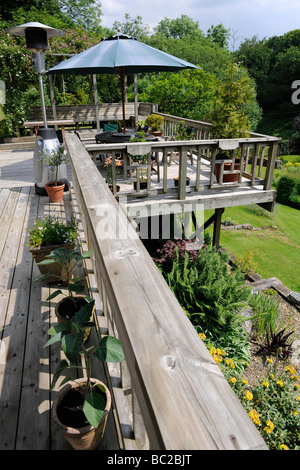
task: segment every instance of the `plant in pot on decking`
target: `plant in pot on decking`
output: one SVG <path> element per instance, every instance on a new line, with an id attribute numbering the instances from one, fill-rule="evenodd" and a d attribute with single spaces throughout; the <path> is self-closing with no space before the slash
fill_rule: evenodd
<path id="1" fill-rule="evenodd" d="M 104 168 L 105 166 L 107 170 L 107 182 L 109 187 L 112 192 L 113 190 L 113 184 L 112 165 L 112 156 L 111 156 L 107 158 L 104 164 Z M 117 158 L 115 158 L 115 162 L 116 178 L 120 173 L 120 169 L 123 165 L 122 162 L 119 157 Z M 116 187 L 117 192 L 121 191 L 120 190 L 120 186 L 118 184 Z"/>
<path id="2" fill-rule="evenodd" d="M 155 114 L 151 114 L 145 119 L 145 123 L 150 129 L 148 132 L 153 135 L 158 136 L 162 136 L 163 133 L 162 128 L 163 122 L 164 120 L 162 116 Z"/>
<path id="3" fill-rule="evenodd" d="M 254 97 L 254 89 L 250 79 L 246 75 L 233 60 L 228 69 L 226 82 L 220 81 L 216 95 L 215 105 L 212 112 L 210 121 L 213 126 L 212 128 L 211 137 L 217 139 L 236 139 L 249 137 L 250 127 L 250 122 L 247 113 L 247 107 Z M 232 150 L 222 150 L 216 155 L 216 160 L 221 160 L 232 159 Z M 238 181 L 238 174 L 227 174 L 223 176 L 223 182 Z M 239 158 L 235 158 L 234 170 L 240 170 L 240 162 Z M 219 181 L 220 163 L 216 163 L 215 170 L 218 182 Z M 232 163 L 224 163 L 224 170 L 229 171 Z M 238 148 L 237 153 L 241 150 Z"/>
<path id="4" fill-rule="evenodd" d="M 64 297 L 55 305 L 55 312 L 59 323 L 62 323 L 73 318 L 78 311 L 92 300 L 88 297 L 82 294 L 85 289 L 85 284 L 81 281 L 79 276 L 72 277 L 74 268 L 76 267 L 77 263 L 92 256 L 93 251 L 91 250 L 82 254 L 76 250 L 67 250 L 64 248 L 58 248 L 50 253 L 44 261 L 38 263 L 39 266 L 43 266 L 47 268 L 48 272 L 39 277 L 35 281 L 47 280 L 48 277 L 54 275 L 51 271 L 51 267 L 54 263 L 59 265 L 63 268 L 66 275 L 65 281 L 68 289 L 68 293 L 64 294 L 60 288 L 56 290 L 45 300 L 51 300 L 55 298 L 59 295 L 64 295 Z M 91 329 L 87 329 L 85 333 L 85 340 L 87 340 Z M 91 317 L 92 319 L 93 312 L 91 312 Z"/>
<path id="5" fill-rule="evenodd" d="M 60 146 L 55 149 L 50 150 L 46 148 L 41 155 L 41 160 L 44 166 L 49 170 L 53 172 L 53 176 L 54 180 L 49 182 L 45 184 L 45 188 L 51 202 L 60 202 L 63 198 L 63 194 L 65 186 L 65 183 L 58 181 L 58 170 L 61 165 L 68 162 L 68 158 L 66 154 L 63 146 Z"/>
<path id="6" fill-rule="evenodd" d="M 54 216 L 50 215 L 48 216 L 42 216 L 37 218 L 33 228 L 29 232 L 29 239 L 27 245 L 39 268 L 41 274 L 48 274 L 49 269 L 46 265 L 38 264 L 42 261 L 55 249 L 62 248 L 62 247 L 68 250 L 74 250 L 78 234 L 78 222 L 72 217 L 66 221 Z M 53 276 L 47 276 L 47 282 L 56 282 L 60 280 L 66 280 L 66 273 L 63 266 L 57 263 L 51 265 Z"/>
<path id="7" fill-rule="evenodd" d="M 147 187 L 147 180 L 148 182 L 147 174 L 147 170 L 144 168 L 137 171 L 137 179 L 139 179 L 139 185 L 140 189 L 146 189 Z M 147 155 L 143 154 L 145 155 L 132 155 L 130 156 L 132 161 L 140 165 L 145 165 L 147 162 Z M 145 132 L 144 131 L 140 131 L 138 132 L 137 132 L 136 136 L 131 138 L 130 141 L 132 143 L 142 142 L 146 142 L 145 136 Z M 136 180 L 135 182 L 134 180 L 133 185 L 135 190 L 137 190 L 138 185 Z"/>
<path id="8" fill-rule="evenodd" d="M 57 342 L 61 342 L 61 347 L 67 359 L 61 360 L 54 374 L 50 390 L 53 389 L 59 377 L 66 371 L 85 369 L 86 378 L 73 380 L 67 375 L 61 384 L 65 386 L 59 391 L 52 408 L 53 416 L 56 425 L 75 450 L 91 450 L 98 446 L 104 434 L 107 417 L 111 404 L 111 398 L 109 390 L 104 383 L 92 377 L 91 364 L 92 355 L 104 362 L 121 362 L 125 359 L 119 340 L 111 336 L 106 336 L 102 338 L 97 346 L 85 347 L 84 338 L 86 329 L 96 325 L 90 321 L 94 301 L 91 301 L 78 311 L 73 318 L 63 323 L 59 323 L 50 328 L 48 332 L 51 337 L 44 347 L 49 346 Z M 79 365 L 83 356 L 85 365 Z"/>

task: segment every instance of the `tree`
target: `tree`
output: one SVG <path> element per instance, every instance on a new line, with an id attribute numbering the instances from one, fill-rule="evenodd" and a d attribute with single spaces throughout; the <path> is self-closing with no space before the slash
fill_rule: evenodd
<path id="1" fill-rule="evenodd" d="M 98 32 L 102 30 L 101 25 L 101 15 L 102 17 L 101 3 L 97 0 L 58 0 L 60 10 L 77 25 L 87 30 L 92 30 Z"/>
<path id="2" fill-rule="evenodd" d="M 125 13 L 125 19 L 123 22 L 119 22 L 115 21 L 112 28 L 116 31 L 119 29 L 122 33 L 135 38 L 139 40 L 142 40 L 150 34 L 150 29 L 148 25 L 143 25 L 142 17 L 138 16 L 136 18 L 132 18 L 128 13 Z"/>
<path id="3" fill-rule="evenodd" d="M 168 38 L 181 39 L 185 37 L 193 37 L 194 39 L 197 37 L 203 37 L 203 33 L 199 27 L 199 23 L 186 15 L 182 14 L 180 18 L 170 19 L 165 17 L 158 25 L 154 30 L 155 32 L 160 33 L 164 36 Z"/>
<path id="4" fill-rule="evenodd" d="M 245 137 L 249 135 L 250 125 L 249 117 L 246 112 L 246 106 L 250 103 L 254 96 L 254 90 L 250 80 L 246 73 L 245 74 L 233 60 L 231 65 L 228 69 L 227 76 L 227 80 L 218 84 L 217 96 L 211 118 L 211 122 L 213 125 L 212 137 L 224 139 Z"/>
<path id="5" fill-rule="evenodd" d="M 169 114 L 194 119 L 205 120 L 211 110 L 214 98 L 214 77 L 207 73 L 201 70 L 184 70 L 177 73 L 173 73 L 165 72 L 151 77 L 151 81 L 148 81 L 148 87 L 143 95 L 143 99 L 152 102 L 158 103 L 160 111 Z"/>
<path id="6" fill-rule="evenodd" d="M 213 42 L 219 45 L 220 47 L 225 48 L 228 46 L 228 42 L 230 35 L 230 30 L 226 29 L 223 25 L 222 23 L 216 26 L 213 25 L 208 29 L 206 37 Z"/>

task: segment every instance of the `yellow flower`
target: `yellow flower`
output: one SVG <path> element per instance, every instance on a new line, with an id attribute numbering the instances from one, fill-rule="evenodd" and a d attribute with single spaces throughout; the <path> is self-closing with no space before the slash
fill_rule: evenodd
<path id="1" fill-rule="evenodd" d="M 267 419 L 266 424 L 272 431 L 274 428 L 274 424 L 269 420 L 268 421 Z"/>
<path id="2" fill-rule="evenodd" d="M 259 425 L 260 425 L 261 422 L 260 421 L 258 412 L 254 409 L 250 410 L 248 414 L 251 419 L 252 420 L 254 424 Z"/>
<path id="3" fill-rule="evenodd" d="M 270 378 L 274 378 L 274 374 L 270 374 Z"/>
<path id="4" fill-rule="evenodd" d="M 279 380 L 277 380 L 276 384 L 280 386 L 281 387 L 283 387 L 283 382 Z"/>
<path id="5" fill-rule="evenodd" d="M 199 333 L 199 337 L 203 340 L 207 339 L 206 338 L 206 335 L 203 333 Z"/>
<path id="6" fill-rule="evenodd" d="M 289 450 L 287 446 L 285 444 L 281 444 L 280 446 L 280 450 Z"/>
<path id="7" fill-rule="evenodd" d="M 244 397 L 247 401 L 251 401 L 253 399 L 253 395 L 250 391 L 246 390 L 248 391 L 245 391 Z"/>
<path id="8" fill-rule="evenodd" d="M 300 396 L 297 397 L 298 401 L 300 401 Z"/>
<path id="9" fill-rule="evenodd" d="M 245 379 L 243 379 L 242 382 L 243 384 L 247 384 L 249 382 Z"/>
<path id="10" fill-rule="evenodd" d="M 285 370 L 288 372 L 290 372 L 290 374 L 294 375 L 296 372 L 295 368 L 290 365 L 286 366 Z"/>
<path id="11" fill-rule="evenodd" d="M 262 383 L 262 387 L 263 386 L 267 388 L 269 385 L 269 384 L 267 381 L 263 381 Z"/>
<path id="12" fill-rule="evenodd" d="M 237 381 L 235 377 L 233 377 L 229 379 L 229 382 L 232 383 L 236 383 L 236 381 Z"/>
<path id="13" fill-rule="evenodd" d="M 267 358 L 267 362 L 269 363 L 273 363 L 273 359 Z"/>
<path id="14" fill-rule="evenodd" d="M 264 426 L 264 431 L 268 434 L 270 434 L 272 431 L 272 429 L 267 426 L 265 428 Z"/>
<path id="15" fill-rule="evenodd" d="M 295 410 L 293 410 L 293 415 L 296 416 L 298 415 L 298 412 Z"/>
<path id="16" fill-rule="evenodd" d="M 234 361 L 232 359 L 228 358 L 225 359 L 225 364 L 231 368 L 234 369 L 235 367 Z"/>

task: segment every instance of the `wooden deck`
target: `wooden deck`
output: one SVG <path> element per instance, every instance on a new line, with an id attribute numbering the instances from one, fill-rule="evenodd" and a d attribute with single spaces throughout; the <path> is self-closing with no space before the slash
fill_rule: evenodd
<path id="1" fill-rule="evenodd" d="M 49 204 L 49 198 L 35 195 L 33 182 L 32 151 L 6 151 L 0 153 L 0 290 L 0 330 L 1 334 L 0 365 L 0 450 L 70 450 L 71 446 L 67 442 L 55 429 L 51 415 L 51 404 L 56 392 L 50 394 L 49 387 L 51 376 L 59 359 L 60 351 L 54 348 L 43 348 L 48 337 L 47 332 L 51 322 L 55 322 L 54 302 L 45 301 L 56 285 L 35 283 L 34 280 L 40 273 L 26 245 L 28 232 L 38 215 L 53 213 L 65 218 L 76 210 L 76 202 L 69 193 L 65 193 L 63 202 L 58 204 Z M 99 449 L 120 449 L 120 444 L 114 421 L 115 410 L 110 413 L 106 434 Z M 103 369 L 96 374 L 107 382 Z M 98 302 L 97 316 L 103 315 Z M 93 295 L 98 296 L 94 288 Z"/>

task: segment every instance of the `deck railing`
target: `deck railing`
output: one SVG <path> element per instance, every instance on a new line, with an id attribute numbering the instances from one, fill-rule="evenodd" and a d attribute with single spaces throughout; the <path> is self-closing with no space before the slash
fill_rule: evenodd
<path id="1" fill-rule="evenodd" d="M 112 155 L 112 163 L 113 191 L 115 195 L 117 186 L 121 182 L 139 181 L 139 176 L 142 171 L 147 175 L 147 189 L 141 190 L 139 183 L 136 188 L 125 189 L 124 196 L 144 196 L 156 194 L 178 193 L 178 199 L 183 200 L 191 193 L 198 193 L 208 190 L 217 189 L 221 191 L 236 187 L 259 187 L 264 190 L 270 190 L 278 151 L 279 138 L 269 136 L 255 135 L 249 138 L 220 140 L 216 139 L 182 141 L 162 140 L 157 142 L 110 144 L 87 144 L 86 148 L 96 162 L 97 158 L 102 155 Z M 179 184 L 176 189 L 170 185 L 170 164 L 173 159 L 179 160 L 178 171 Z M 187 187 L 186 183 L 187 169 L 188 164 L 194 165 L 195 171 L 194 179 Z M 159 187 L 151 177 L 151 170 L 155 167 L 159 159 L 159 179 L 162 183 Z M 132 162 L 132 156 L 146 155 L 146 162 L 142 165 Z M 123 167 L 121 173 L 117 178 L 116 163 L 117 156 L 121 156 Z M 235 182 L 223 182 L 223 175 L 238 175 Z M 221 166 L 217 180 L 215 174 L 215 163 Z M 226 156 L 219 159 L 220 151 L 226 151 Z"/>
<path id="2" fill-rule="evenodd" d="M 138 448 L 177 450 L 210 449 L 266 449 L 265 443 L 211 356 L 138 237 L 135 228 L 130 222 L 95 166 L 84 146 L 75 135 L 66 136 L 66 144 L 72 168 L 72 180 L 78 205 L 82 213 L 86 238 L 90 247 L 94 249 L 93 265 L 97 286 L 102 298 L 103 309 L 110 327 L 109 333 L 117 335 L 122 344 L 126 360 L 121 367 L 122 385 L 131 396 L 134 434 Z M 185 149 L 186 144 L 178 144 Z"/>

